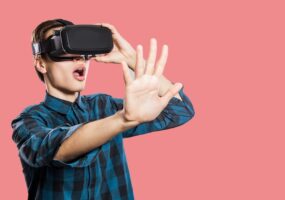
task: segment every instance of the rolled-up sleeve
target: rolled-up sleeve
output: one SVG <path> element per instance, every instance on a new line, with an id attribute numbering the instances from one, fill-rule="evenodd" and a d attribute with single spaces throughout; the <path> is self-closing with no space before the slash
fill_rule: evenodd
<path id="1" fill-rule="evenodd" d="M 98 152 L 98 148 L 88 154 L 90 156 L 85 156 L 77 159 L 71 162 L 63 162 L 58 160 L 54 160 L 54 157 L 58 150 L 61 144 L 75 132 L 79 128 L 86 123 L 81 123 L 73 126 L 66 124 L 52 128 L 47 127 L 44 123 L 39 117 L 33 116 L 27 113 L 25 113 L 20 115 L 10 123 L 13 129 L 12 139 L 17 145 L 19 152 L 19 157 L 29 165 L 33 167 L 52 166 L 61 166 L 82 167 L 89 164 L 94 158 L 94 155 Z"/>
<path id="2" fill-rule="evenodd" d="M 153 120 L 148 122 L 142 123 L 135 127 L 122 132 L 123 137 L 130 137 L 139 135 L 156 131 L 168 129 L 176 127 L 186 123 L 191 119 L 192 119 L 195 113 L 192 103 L 188 97 L 184 93 L 184 85 L 179 91 L 179 95 L 181 96 L 182 102 L 179 98 L 174 97 L 170 100 L 167 106 L 165 107 L 157 118 Z M 115 112 L 119 110 L 123 109 L 123 99 L 119 98 L 115 98 L 109 95 L 110 101 Z"/>

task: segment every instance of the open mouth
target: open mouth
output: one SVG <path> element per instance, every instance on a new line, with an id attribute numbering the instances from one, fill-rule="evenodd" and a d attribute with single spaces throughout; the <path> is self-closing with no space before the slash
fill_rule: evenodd
<path id="1" fill-rule="evenodd" d="M 74 78 L 78 80 L 84 80 L 85 78 L 85 68 L 83 67 L 84 68 L 79 68 L 74 71 L 73 74 Z"/>

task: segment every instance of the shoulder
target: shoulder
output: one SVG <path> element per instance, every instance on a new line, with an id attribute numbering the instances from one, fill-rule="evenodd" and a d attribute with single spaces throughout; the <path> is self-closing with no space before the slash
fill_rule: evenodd
<path id="1" fill-rule="evenodd" d="M 46 107 L 44 106 L 44 102 L 40 102 L 39 104 L 36 104 L 28 106 L 21 111 L 20 115 L 24 115 L 37 116 L 42 114 L 46 112 Z"/>
<path id="2" fill-rule="evenodd" d="M 12 118 L 11 125 L 13 125 L 15 123 L 25 119 L 31 118 L 38 119 L 42 120 L 40 119 L 44 118 L 42 116 L 42 112 L 43 114 L 45 107 L 44 109 L 43 103 L 38 103 L 40 104 L 30 105 L 28 106 L 23 109 L 22 110 L 13 120 Z"/>

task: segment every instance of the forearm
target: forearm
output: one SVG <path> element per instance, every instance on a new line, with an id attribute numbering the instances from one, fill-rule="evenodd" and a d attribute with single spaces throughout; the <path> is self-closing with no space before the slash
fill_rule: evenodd
<path id="1" fill-rule="evenodd" d="M 85 124 L 76 131 L 67 139 L 62 143 L 54 158 L 55 160 L 68 161 L 72 160 L 90 151 L 95 148 L 99 147 L 118 134 L 124 131 L 134 127 L 138 125 L 138 123 L 133 121 L 126 121 L 122 113 L 122 111 L 118 111 L 118 112 L 111 116 Z"/>

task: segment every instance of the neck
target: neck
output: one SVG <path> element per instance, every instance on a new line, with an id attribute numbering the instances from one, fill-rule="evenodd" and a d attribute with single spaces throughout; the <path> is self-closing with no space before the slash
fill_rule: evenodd
<path id="1" fill-rule="evenodd" d="M 75 101 L 79 94 L 79 92 L 62 91 L 58 90 L 54 88 L 50 87 L 47 86 L 46 89 L 49 94 L 60 99 L 62 99 L 66 101 L 73 102 L 71 103 L 75 102 Z"/>

